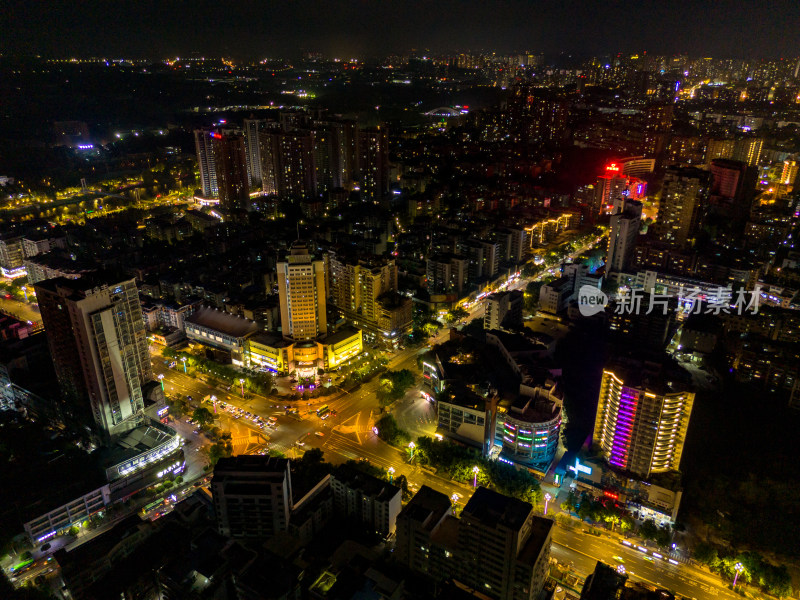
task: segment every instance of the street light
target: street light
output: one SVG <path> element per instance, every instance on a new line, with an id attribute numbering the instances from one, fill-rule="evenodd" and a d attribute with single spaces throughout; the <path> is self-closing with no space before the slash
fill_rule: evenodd
<path id="1" fill-rule="evenodd" d="M 548 505 L 549 502 L 552 498 L 551 494 L 547 491 L 544 495 L 545 504 L 544 509 L 544 515 L 547 515 Z"/>
<path id="2" fill-rule="evenodd" d="M 453 505 L 457 504 L 459 497 L 459 495 L 455 493 L 451 495 L 451 500 L 453 504 Z"/>
<path id="3" fill-rule="evenodd" d="M 387 471 L 389 475 L 390 479 L 390 483 L 394 482 L 393 481 L 393 475 L 395 471 L 395 469 L 394 468 L 390 466 Z"/>
<path id="4" fill-rule="evenodd" d="M 187 374 L 187 369 L 186 364 L 187 358 L 184 356 L 180 358 L 183 364 L 185 374 L 186 372 Z"/>
<path id="5" fill-rule="evenodd" d="M 164 374 L 160 374 L 159 373 L 158 378 L 161 384 L 162 389 L 162 393 L 164 390 L 164 383 L 163 385 Z"/>
<path id="6" fill-rule="evenodd" d="M 413 441 L 409 443 L 408 447 L 410 450 L 412 460 L 414 456 L 415 443 Z"/>
<path id="7" fill-rule="evenodd" d="M 210 399 L 212 402 L 214 410 L 214 413 L 217 414 L 217 408 L 216 403 L 217 397 L 214 395 L 213 394 L 210 398 Z"/>
<path id="8" fill-rule="evenodd" d="M 479 467 L 478 466 L 474 466 L 472 470 L 474 474 L 474 476 L 473 487 L 477 487 L 477 476 L 480 471 Z"/>
<path id="9" fill-rule="evenodd" d="M 741 562 L 737 562 L 734 566 L 735 574 L 733 584 L 734 589 L 737 583 L 738 577 L 742 571 L 743 573 L 745 567 L 744 566 Z"/>
<path id="10" fill-rule="evenodd" d="M 243 400 L 244 398 L 244 387 L 243 387 L 245 380 L 244 378 L 240 378 L 239 380 L 241 387 L 241 393 Z"/>

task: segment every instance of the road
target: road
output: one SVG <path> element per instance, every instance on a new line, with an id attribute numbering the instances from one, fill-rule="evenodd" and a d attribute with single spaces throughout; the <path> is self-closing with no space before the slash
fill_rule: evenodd
<path id="1" fill-rule="evenodd" d="M 710 598 L 733 599 L 742 597 L 727 588 L 717 576 L 684 563 L 674 564 L 666 560 L 651 556 L 652 562 L 645 559 L 645 554 L 637 549 L 634 541 L 632 546 L 623 545 L 619 537 L 606 534 L 600 536 L 584 533 L 580 528 L 576 529 L 558 527 L 554 530 L 552 554 L 560 563 L 572 566 L 574 571 L 584 577 L 594 571 L 597 560 L 613 566 L 621 564 L 612 557 L 617 556 L 624 560 L 623 564 L 630 579 L 666 589 L 685 597 L 700 600 Z M 653 549 L 648 549 L 648 555 L 652 555 Z"/>
<path id="2" fill-rule="evenodd" d="M 37 325 L 41 325 L 41 316 L 37 304 L 32 304 L 4 297 L 0 297 L 0 311 L 11 315 L 23 321 L 29 321 Z"/>

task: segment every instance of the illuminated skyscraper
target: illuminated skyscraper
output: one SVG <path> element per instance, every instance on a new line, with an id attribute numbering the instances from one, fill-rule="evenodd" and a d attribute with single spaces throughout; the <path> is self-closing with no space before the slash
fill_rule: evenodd
<path id="1" fill-rule="evenodd" d="M 714 159 L 729 159 L 733 156 L 735 143 L 734 139 L 710 139 L 707 144 L 705 154 L 705 160 L 706 164 L 710 164 Z"/>
<path id="2" fill-rule="evenodd" d="M 259 138 L 259 132 L 264 128 L 266 121 L 262 120 L 248 119 L 244 119 L 244 129 L 246 152 L 246 161 L 250 189 L 258 189 L 262 186 L 261 156 Z"/>
<path id="3" fill-rule="evenodd" d="M 314 195 L 316 191 L 316 174 L 314 162 L 314 135 L 309 131 L 296 130 L 291 132 L 271 131 L 259 133 L 262 170 L 263 189 L 269 193 L 275 193 L 282 197 L 300 199 Z"/>
<path id="4" fill-rule="evenodd" d="M 247 156 L 244 136 L 240 134 L 228 133 L 214 133 L 213 140 L 214 158 L 220 203 L 220 207 L 227 210 L 243 210 L 248 208 L 249 202 L 249 187 L 247 167 Z"/>
<path id="5" fill-rule="evenodd" d="M 796 158 L 791 158 L 784 161 L 780 182 L 782 184 L 792 186 L 797 178 L 798 170 L 798 164 Z"/>
<path id="6" fill-rule="evenodd" d="M 327 333 L 325 265 L 325 261 L 315 259 L 307 243 L 297 240 L 292 245 L 285 261 L 277 264 L 278 287 L 281 315 L 282 334 L 284 338 L 297 341 L 314 339 Z"/>
<path id="7" fill-rule="evenodd" d="M 614 213 L 610 219 L 610 230 L 606 263 L 606 273 L 613 271 L 618 272 L 624 271 L 628 266 L 632 258 L 641 223 L 642 206 L 640 202 L 621 198 L 614 202 Z"/>
<path id="8" fill-rule="evenodd" d="M 762 152 L 764 140 L 759 138 L 747 137 L 735 141 L 732 158 L 745 163 L 749 166 L 757 166 Z"/>
<path id="9" fill-rule="evenodd" d="M 35 285 L 36 292 L 57 376 L 67 399 L 75 404 L 68 408 L 85 414 L 87 406 L 99 430 L 110 438 L 124 433 L 138 425 L 144 406 L 142 386 L 154 379 L 148 349 L 145 326 L 136 285 L 134 279 L 96 279 L 83 277 L 75 280 L 63 278 L 45 280 Z"/>
<path id="10" fill-rule="evenodd" d="M 366 200 L 379 201 L 389 190 L 388 138 L 386 130 L 380 127 L 360 131 L 358 147 L 359 157 L 359 172 L 362 195 Z"/>
<path id="11" fill-rule="evenodd" d="M 606 168 L 606 172 L 598 178 L 595 188 L 595 207 L 598 214 L 612 213 L 615 202 L 623 197 L 633 200 L 638 200 L 644 198 L 646 194 L 646 183 L 639 178 L 620 174 L 623 165 L 619 163 L 610 163 Z"/>
<path id="12" fill-rule="evenodd" d="M 703 216 L 707 208 L 712 174 L 693 167 L 685 168 L 669 167 L 666 171 L 663 182 L 657 220 L 655 227 L 657 237 L 662 241 L 676 247 L 684 247 L 691 244 L 699 230 Z"/>
<path id="13" fill-rule="evenodd" d="M 685 439 L 695 394 L 691 391 L 689 374 L 675 364 L 617 359 L 607 365 L 603 372 L 594 429 L 593 442 L 611 467 L 645 477 L 658 473 L 679 469 Z"/>
<path id="14" fill-rule="evenodd" d="M 335 254 L 330 252 L 330 296 L 333 303 L 345 319 L 365 331 L 366 335 L 380 336 L 381 341 L 391 341 L 393 337 L 406 332 L 411 323 L 411 306 L 410 299 L 398 293 L 398 268 L 393 259 L 373 257 L 366 259 Z"/>
<path id="15" fill-rule="evenodd" d="M 205 129 L 194 130 L 195 142 L 199 171 L 202 196 L 206 198 L 216 198 L 218 194 L 218 188 L 213 145 L 213 131 Z"/>
<path id="16" fill-rule="evenodd" d="M 671 103 L 665 103 L 661 104 L 654 104 L 645 108 L 644 119 L 644 128 L 642 146 L 642 154 L 647 157 L 656 157 L 661 153 L 664 148 L 666 137 L 670 130 L 672 121 L 674 105 Z"/>

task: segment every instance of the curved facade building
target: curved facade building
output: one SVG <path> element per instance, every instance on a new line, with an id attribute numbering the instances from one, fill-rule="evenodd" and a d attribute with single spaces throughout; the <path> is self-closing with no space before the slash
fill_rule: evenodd
<path id="1" fill-rule="evenodd" d="M 607 365 L 603 372 L 593 439 L 610 467 L 645 477 L 657 473 L 679 469 L 682 452 L 695 395 L 691 390 L 687 373 L 676 366 L 639 361 L 617 362 Z"/>
<path id="2" fill-rule="evenodd" d="M 554 459 L 558 447 L 560 430 L 562 409 L 560 400 L 546 390 L 537 387 L 534 396 L 520 396 L 505 413 L 497 415 L 497 440 L 502 446 L 501 457 L 507 460 L 545 470 L 549 467 Z"/>

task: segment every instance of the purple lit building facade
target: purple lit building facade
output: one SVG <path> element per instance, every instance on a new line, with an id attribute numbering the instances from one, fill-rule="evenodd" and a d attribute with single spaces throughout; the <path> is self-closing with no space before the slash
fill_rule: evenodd
<path id="1" fill-rule="evenodd" d="M 661 364 L 636 360 L 636 364 L 616 363 L 609 365 L 603 372 L 594 431 L 593 441 L 605 459 L 612 468 L 634 474 L 645 478 L 655 473 L 678 470 L 694 398 L 694 394 L 679 373 L 668 373 Z"/>

